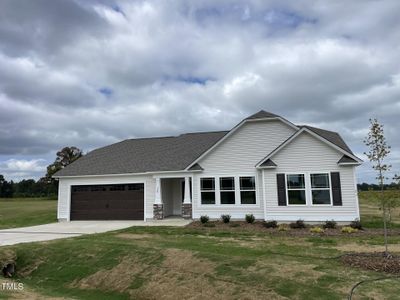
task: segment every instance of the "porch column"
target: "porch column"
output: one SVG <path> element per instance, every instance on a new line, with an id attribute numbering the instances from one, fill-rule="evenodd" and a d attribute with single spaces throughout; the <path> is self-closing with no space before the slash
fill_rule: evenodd
<path id="1" fill-rule="evenodd" d="M 161 180 L 158 176 L 156 179 L 155 194 L 155 199 L 153 207 L 153 218 L 157 220 L 163 219 L 164 216 L 163 211 L 163 207 L 161 191 Z"/>
<path id="2" fill-rule="evenodd" d="M 185 177 L 185 181 L 184 198 L 184 202 L 185 204 L 189 204 L 191 203 L 190 186 L 190 181 L 189 177 Z"/>
<path id="3" fill-rule="evenodd" d="M 191 219 L 192 217 L 192 207 L 190 191 L 190 177 L 186 176 L 188 177 L 185 177 L 184 199 L 183 203 L 182 204 L 182 217 L 186 219 Z"/>

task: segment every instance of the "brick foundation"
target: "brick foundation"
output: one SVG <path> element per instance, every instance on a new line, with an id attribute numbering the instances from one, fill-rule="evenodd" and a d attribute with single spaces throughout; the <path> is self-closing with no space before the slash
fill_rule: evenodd
<path id="1" fill-rule="evenodd" d="M 183 203 L 182 206 L 182 217 L 185 219 L 192 219 L 192 204 L 190 203 Z"/>
<path id="2" fill-rule="evenodd" d="M 156 220 L 160 220 L 164 218 L 163 208 L 163 204 L 154 204 L 153 207 L 153 218 Z"/>

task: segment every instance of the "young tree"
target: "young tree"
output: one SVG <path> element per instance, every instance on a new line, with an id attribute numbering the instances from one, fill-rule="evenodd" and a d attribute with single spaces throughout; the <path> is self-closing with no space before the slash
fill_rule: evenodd
<path id="1" fill-rule="evenodd" d="M 386 164 L 385 160 L 390 152 L 390 146 L 387 145 L 386 140 L 384 134 L 383 125 L 379 124 L 378 119 L 370 119 L 370 126 L 368 134 L 364 141 L 365 145 L 369 148 L 369 151 L 364 153 L 368 158 L 372 164 L 372 168 L 377 171 L 377 178 L 380 188 L 380 202 L 383 215 L 384 235 L 385 250 L 385 254 L 388 255 L 387 229 L 387 225 L 390 215 L 390 209 L 393 204 L 392 197 L 386 197 L 384 189 L 384 183 L 387 178 L 385 174 L 391 167 L 391 165 Z"/>

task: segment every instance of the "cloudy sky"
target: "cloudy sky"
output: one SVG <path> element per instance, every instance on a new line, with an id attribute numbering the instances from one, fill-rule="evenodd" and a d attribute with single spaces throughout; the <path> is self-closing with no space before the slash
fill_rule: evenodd
<path id="1" fill-rule="evenodd" d="M 384 124 L 388 143 L 392 145 L 391 161 L 394 171 L 400 171 L 400 142 L 398 130 L 400 113 L 400 1 L 206 1 L 86 1 L 0 0 L 0 173 L 9 179 L 38 178 L 44 174 L 46 165 L 54 160 L 56 151 L 66 145 L 74 145 L 86 151 L 127 138 L 170 135 L 186 132 L 229 129 L 245 117 L 261 109 L 277 113 L 298 124 L 308 124 L 340 132 L 355 153 L 365 160 L 363 141 L 368 129 L 368 119 L 375 116 Z M 375 176 L 366 162 L 359 170 L 359 181 L 373 181 Z"/>

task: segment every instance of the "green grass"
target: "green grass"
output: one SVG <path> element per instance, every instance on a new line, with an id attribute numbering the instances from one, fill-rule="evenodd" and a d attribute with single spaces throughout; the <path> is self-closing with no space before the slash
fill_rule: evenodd
<path id="1" fill-rule="evenodd" d="M 383 228 L 382 212 L 379 208 L 379 191 L 363 191 L 359 193 L 359 198 L 361 219 L 362 225 L 367 228 Z M 393 209 L 391 227 L 394 228 L 400 228 L 400 207 L 396 207 L 398 208 Z M 398 191 L 399 205 L 400 203 L 400 191 Z"/>
<path id="2" fill-rule="evenodd" d="M 54 222 L 56 221 L 56 215 L 57 201 L 44 198 L 16 198 L 8 199 L 0 198 L 0 229 L 30 226 Z"/>
<path id="3" fill-rule="evenodd" d="M 383 245 L 383 236 L 358 237 L 350 235 L 334 237 L 299 237 L 273 236 L 258 232 L 238 232 L 205 228 L 133 227 L 119 231 L 40 243 L 23 244 L 7 247 L 17 252 L 19 276 L 15 279 L 23 282 L 29 293 L 25 298 L 61 297 L 79 299 L 149 299 L 163 296 L 170 299 L 179 298 L 215 298 L 217 294 L 220 299 L 260 299 L 285 297 L 293 299 L 344 299 L 354 284 L 362 280 L 379 277 L 384 274 L 344 266 L 336 256 L 347 251 L 366 251 Z M 38 199 L 0 200 L 0 228 L 34 225 L 55 221 L 56 201 Z M 357 299 L 397 299 L 400 292 L 399 278 L 363 285 L 356 290 Z M 376 192 L 360 193 L 361 220 L 364 226 L 381 228 L 380 212 Z M 391 236 L 389 249 L 400 243 L 400 237 Z M 393 215 L 394 226 L 400 226 L 400 216 L 397 209 Z M 0 299 L 10 296 L 0 291 Z"/>
<path id="4" fill-rule="evenodd" d="M 19 270 L 25 274 L 15 279 L 24 283 L 26 287 L 41 295 L 81 299 L 132 299 L 155 298 L 163 294 L 166 298 L 193 298 L 218 296 L 222 299 L 263 298 L 285 297 L 297 299 L 344 299 L 351 288 L 357 281 L 383 276 L 379 273 L 347 267 L 334 257 L 342 253 L 339 246 L 359 244 L 363 249 L 381 242 L 380 237 L 369 237 L 367 244 L 361 237 L 318 237 L 312 238 L 273 236 L 256 233 L 243 233 L 226 232 L 220 236 L 211 233 L 208 228 L 193 229 L 160 227 L 133 227 L 121 231 L 39 243 L 25 244 L 7 247 L 17 252 Z M 385 299 L 396 299 L 400 291 L 399 279 L 379 283 L 369 284 L 356 291 L 357 299 L 371 299 L 380 296 Z M 392 243 L 398 243 L 400 239 L 394 239 Z M 27 267 L 34 271 L 26 273 Z M 123 261 L 122 265 L 116 266 Z"/>

